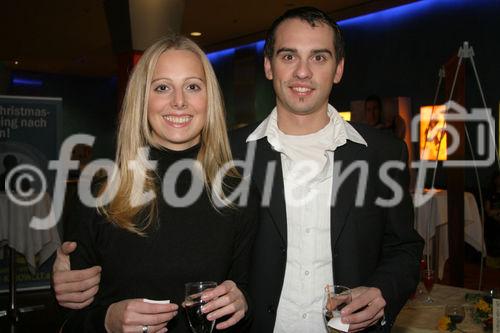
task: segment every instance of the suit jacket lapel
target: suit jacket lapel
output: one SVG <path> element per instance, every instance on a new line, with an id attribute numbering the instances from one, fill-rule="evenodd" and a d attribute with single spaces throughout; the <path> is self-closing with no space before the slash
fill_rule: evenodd
<path id="1" fill-rule="evenodd" d="M 287 243 L 286 206 L 285 204 L 284 185 L 280 153 L 273 150 L 267 140 L 266 138 L 258 140 L 255 156 L 254 170 L 253 171 L 255 182 L 264 199 L 270 189 L 271 195 L 268 208 L 274 223 L 285 247 Z M 272 179 L 269 174 L 272 172 L 267 170 L 269 163 L 270 162 L 274 163 L 274 176 Z M 270 186 L 266 184 L 266 182 L 270 184 Z M 266 180 L 266 174 L 268 178 Z"/>
<path id="2" fill-rule="evenodd" d="M 284 186 L 280 153 L 273 150 L 265 138 L 258 140 L 255 156 L 255 160 L 253 172 L 255 183 L 264 198 L 266 194 L 265 184 L 269 162 L 275 162 L 274 177 L 268 180 L 272 185 L 270 203 L 268 208 L 273 221 L 281 238 L 283 245 L 287 245 L 286 207 L 285 203 Z M 356 193 L 358 182 L 358 172 L 352 172 L 342 183 L 337 193 L 336 202 L 332 203 L 331 214 L 331 220 L 332 248 L 334 248 L 345 224 L 349 213 L 355 202 Z M 358 160 L 359 150 L 365 147 L 361 145 L 347 141 L 346 144 L 336 149 L 334 155 L 334 159 L 335 167 L 341 167 L 341 172 L 354 162 Z M 333 180 L 334 188 L 337 180 L 334 178 Z"/>
<path id="3" fill-rule="evenodd" d="M 338 176 L 340 174 L 352 163 L 358 160 L 359 150 L 364 146 L 350 142 L 352 141 L 347 141 L 344 145 L 337 148 L 334 153 L 334 168 L 340 168 L 341 172 L 334 173 L 334 177 L 332 183 L 333 187 L 333 191 L 335 191 L 336 186 L 340 186 L 337 192 L 335 202 L 332 201 L 331 215 L 331 219 L 332 249 L 334 249 L 347 220 L 348 215 L 355 202 L 356 193 L 359 175 L 356 171 L 349 174 L 350 175 L 339 184 L 339 179 L 336 179 L 335 174 Z M 334 192 L 332 192 L 332 200 L 334 199 Z"/>

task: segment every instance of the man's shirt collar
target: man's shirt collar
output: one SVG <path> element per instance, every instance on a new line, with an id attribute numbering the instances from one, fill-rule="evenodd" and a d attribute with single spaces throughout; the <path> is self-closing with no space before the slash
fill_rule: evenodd
<path id="1" fill-rule="evenodd" d="M 362 145 L 368 146 L 363 137 L 355 130 L 353 126 L 343 119 L 337 111 L 332 105 L 328 104 L 328 114 L 330 118 L 331 127 L 334 140 L 327 144 L 328 150 L 333 151 L 338 147 L 342 146 L 349 140 Z M 256 141 L 266 136 L 268 141 L 274 149 L 281 152 L 283 150 L 279 141 L 277 118 L 277 108 L 275 107 L 267 118 L 247 137 L 246 142 Z"/>

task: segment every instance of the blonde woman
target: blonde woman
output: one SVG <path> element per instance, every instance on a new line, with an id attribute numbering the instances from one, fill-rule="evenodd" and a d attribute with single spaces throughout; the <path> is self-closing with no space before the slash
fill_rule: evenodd
<path id="1" fill-rule="evenodd" d="M 222 99 L 214 72 L 205 55 L 195 43 L 184 37 L 170 36 L 153 45 L 145 52 L 131 75 L 125 96 L 119 124 L 116 159 L 117 170 L 97 192 L 103 204 L 98 210 L 82 206 L 66 239 L 77 243 L 77 248 L 71 255 L 71 269 L 79 269 L 100 266 L 102 270 L 98 293 L 88 307 L 72 312 L 62 328 L 66 332 L 166 332 L 189 332 L 183 311 L 178 308 L 184 297 L 184 283 L 192 281 L 216 281 L 220 286 L 205 295 L 207 303 L 204 307 L 208 320 L 217 320 L 216 329 L 224 329 L 234 325 L 243 318 L 249 308 L 243 292 L 247 282 L 247 268 L 256 227 L 255 223 L 256 199 L 252 191 L 245 207 L 232 206 L 217 206 L 217 196 L 213 196 L 218 170 L 232 159 L 227 137 Z M 223 188 L 230 188 L 238 182 L 237 172 L 231 168 Z M 72 282 L 60 277 L 54 280 L 56 293 L 63 291 Z M 145 299 L 170 300 L 170 304 L 145 303 Z M 64 306 L 64 299 L 57 299 Z"/>

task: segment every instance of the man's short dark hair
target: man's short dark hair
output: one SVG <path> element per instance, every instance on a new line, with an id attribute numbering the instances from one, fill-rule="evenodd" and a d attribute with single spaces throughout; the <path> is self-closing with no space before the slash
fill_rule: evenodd
<path id="1" fill-rule="evenodd" d="M 296 18 L 309 23 L 312 27 L 316 27 L 319 24 L 325 24 L 331 27 L 334 33 L 334 40 L 333 42 L 335 50 L 335 56 L 337 62 L 344 58 L 345 54 L 343 37 L 339 26 L 328 14 L 314 7 L 298 7 L 287 11 L 273 22 L 267 34 L 265 43 L 264 56 L 270 59 L 274 56 L 275 33 L 277 28 L 283 21 Z"/>

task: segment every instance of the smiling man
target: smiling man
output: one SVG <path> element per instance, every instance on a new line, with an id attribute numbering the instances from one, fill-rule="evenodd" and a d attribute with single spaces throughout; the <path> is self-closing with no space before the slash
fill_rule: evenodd
<path id="1" fill-rule="evenodd" d="M 376 130 L 363 126 L 354 127 L 342 119 L 333 106 L 328 104 L 333 85 L 340 82 L 344 68 L 344 44 L 339 27 L 327 14 L 310 6 L 289 10 L 273 23 L 266 40 L 264 65 L 266 77 L 272 81 L 276 96 L 276 107 L 264 121 L 256 126 L 240 129 L 231 135 L 235 157 L 244 158 L 247 144 L 256 143 L 252 179 L 265 197 L 270 197 L 269 205 L 261 208 L 259 229 L 254 249 L 250 294 L 253 303 L 254 319 L 251 331 L 283 333 L 326 332 L 322 314 L 324 287 L 333 282 L 352 288 L 352 302 L 342 310 L 342 322 L 350 324 L 349 331 L 388 331 L 400 310 L 418 282 L 418 264 L 421 254 L 423 242 L 413 228 L 413 211 L 408 189 L 407 151 L 403 142 L 383 135 Z M 395 162 L 398 166 L 388 173 L 400 191 L 400 198 L 389 205 L 381 205 L 381 198 L 388 199 L 396 196 L 396 190 L 390 189 L 382 179 L 379 172 L 386 162 Z M 268 183 L 270 171 L 275 172 L 271 187 Z M 364 199 L 359 205 L 356 201 L 359 193 Z"/>
<path id="2" fill-rule="evenodd" d="M 277 26 L 275 33 L 275 46 L 266 48 L 266 55 L 264 64 L 266 77 L 272 81 L 276 95 L 279 129 L 285 133 L 293 135 L 299 135 L 317 132 L 330 121 L 327 113 L 328 99 L 334 83 L 338 83 L 342 77 L 344 65 L 344 58 L 336 58 L 332 27 L 322 23 L 313 25 L 299 19 L 288 19 Z"/>

